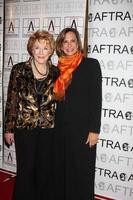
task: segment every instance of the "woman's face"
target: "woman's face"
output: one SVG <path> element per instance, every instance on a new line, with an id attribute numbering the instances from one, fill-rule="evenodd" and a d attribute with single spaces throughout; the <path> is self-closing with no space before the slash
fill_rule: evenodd
<path id="1" fill-rule="evenodd" d="M 49 58 L 49 55 L 50 57 L 52 51 L 51 50 L 50 46 L 47 44 L 46 40 L 39 40 L 41 41 L 36 40 L 33 46 L 32 50 L 32 54 L 35 60 L 38 64 L 42 64 L 46 63 Z"/>
<path id="2" fill-rule="evenodd" d="M 67 32 L 65 36 L 64 40 L 62 44 L 62 49 L 65 54 L 69 56 L 72 55 L 74 55 L 78 50 L 78 44 L 77 39 L 75 33 L 71 32 Z"/>

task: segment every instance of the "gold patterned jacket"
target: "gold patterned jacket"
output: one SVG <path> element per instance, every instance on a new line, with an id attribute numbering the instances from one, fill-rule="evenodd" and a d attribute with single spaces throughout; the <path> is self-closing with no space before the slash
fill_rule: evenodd
<path id="1" fill-rule="evenodd" d="M 29 130 L 30 130 L 37 127 L 38 126 L 42 128 L 53 128 L 54 126 L 54 119 L 55 115 L 56 103 L 53 97 L 53 85 L 59 74 L 58 68 L 52 65 L 51 65 L 49 69 L 49 73 L 46 79 L 45 80 L 43 87 L 41 100 L 39 104 L 38 103 L 38 98 L 35 83 L 35 79 L 32 70 L 31 63 L 31 59 L 28 60 L 28 61 L 20 63 L 14 65 L 11 71 L 9 83 L 8 88 L 6 105 L 5 110 L 5 133 L 14 133 L 14 128 L 23 128 Z"/>

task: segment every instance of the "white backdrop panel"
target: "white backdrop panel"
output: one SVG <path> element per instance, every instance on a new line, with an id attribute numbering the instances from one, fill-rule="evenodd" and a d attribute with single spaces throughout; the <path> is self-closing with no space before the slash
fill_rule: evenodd
<path id="1" fill-rule="evenodd" d="M 9 0 L 11 1 L 6 1 L 5 6 L 5 38 L 4 69 L 4 102 L 6 102 L 6 95 L 9 78 L 10 72 L 12 68 L 13 64 L 23 61 L 27 60 L 29 56 L 26 49 L 27 41 L 28 37 L 35 31 L 38 29 L 44 29 L 50 31 L 56 38 L 58 34 L 62 29 L 66 27 L 70 27 L 77 28 L 80 34 L 82 42 L 84 38 L 85 16 L 85 11 L 86 1 L 80 0 L 68 1 L 70 0 L 23 0 L 19 1 L 15 0 Z M 4 168 L 12 171 L 16 171 L 16 165 L 15 152 L 14 145 L 8 148 L 4 145 Z M 57 57 L 55 54 L 52 58 L 54 64 L 58 63 L 57 62 Z"/>
<path id="2" fill-rule="evenodd" d="M 96 193 L 102 195 L 110 197 L 116 200 L 133 200 L 133 105 L 133 43 L 131 42 L 133 39 L 133 1 L 129 0 L 89 0 L 89 26 L 88 28 L 89 36 L 88 55 L 96 58 L 100 61 L 103 79 L 103 99 L 102 120 L 102 124 L 100 138 L 98 145 L 96 169 Z"/>

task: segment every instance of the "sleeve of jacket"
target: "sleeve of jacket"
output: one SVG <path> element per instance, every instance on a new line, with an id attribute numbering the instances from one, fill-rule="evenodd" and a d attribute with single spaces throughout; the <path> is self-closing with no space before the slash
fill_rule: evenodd
<path id="1" fill-rule="evenodd" d="M 102 75 L 100 65 L 97 59 L 92 59 L 91 65 L 90 82 L 90 91 L 89 95 L 90 105 L 90 124 L 89 131 L 91 132 L 100 133 L 101 122 L 101 118 L 102 102 Z"/>
<path id="2" fill-rule="evenodd" d="M 17 111 L 17 97 L 18 99 L 17 90 L 17 76 L 18 74 L 17 69 L 17 65 L 16 65 L 12 68 L 11 72 L 8 85 L 7 96 L 6 104 L 5 109 L 5 113 L 4 126 L 5 130 L 3 131 L 6 133 L 14 133 L 14 127 L 16 119 Z"/>

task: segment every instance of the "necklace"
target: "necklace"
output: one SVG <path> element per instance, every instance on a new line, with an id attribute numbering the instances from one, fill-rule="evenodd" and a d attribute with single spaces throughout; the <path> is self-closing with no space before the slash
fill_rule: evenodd
<path id="1" fill-rule="evenodd" d="M 44 77 L 46 77 L 47 76 L 49 72 L 49 68 L 47 67 L 46 66 L 46 70 L 45 74 L 41 73 L 38 69 L 35 63 L 34 59 L 33 58 L 33 63 L 35 68 L 38 73 L 39 74 Z"/>

